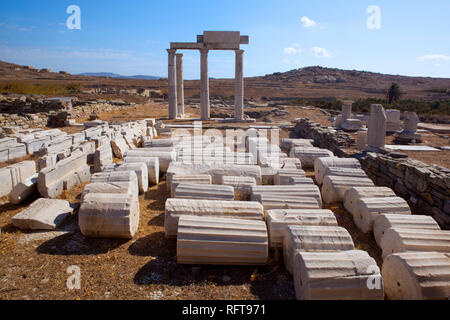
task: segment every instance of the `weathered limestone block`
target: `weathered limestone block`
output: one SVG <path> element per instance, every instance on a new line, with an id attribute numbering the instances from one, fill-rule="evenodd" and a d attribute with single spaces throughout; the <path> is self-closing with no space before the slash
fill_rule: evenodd
<path id="1" fill-rule="evenodd" d="M 175 198 L 192 199 L 218 200 L 234 200 L 234 189 L 232 186 L 214 185 L 197 184 L 183 183 L 179 183 L 174 192 Z"/>
<path id="2" fill-rule="evenodd" d="M 79 210 L 79 226 L 82 234 L 87 237 L 102 238 L 119 238 L 132 239 L 138 230 L 140 213 L 139 208 L 139 203 L 137 195 L 132 193 L 89 193 L 84 197 Z"/>
<path id="3" fill-rule="evenodd" d="M 133 149 L 126 153 L 126 157 L 157 157 L 159 160 L 159 165 L 160 173 L 165 173 L 169 167 L 170 163 L 176 161 L 177 155 L 177 154 L 175 150 L 169 151 L 155 151 L 151 149 L 153 148 L 140 148 L 138 149 Z"/>
<path id="4" fill-rule="evenodd" d="M 124 155 L 129 151 L 129 148 L 126 142 L 122 136 L 115 137 L 117 138 L 111 140 L 111 146 L 115 157 L 121 159 L 123 159 Z"/>
<path id="5" fill-rule="evenodd" d="M 235 176 L 223 176 L 222 179 L 222 185 L 231 186 L 234 188 L 234 192 L 235 194 L 234 199 L 237 200 L 249 200 L 250 198 L 251 190 L 251 186 L 256 186 L 256 182 L 255 178 L 251 177 Z"/>
<path id="6" fill-rule="evenodd" d="M 260 202 L 263 206 L 264 210 L 277 209 L 320 209 L 321 207 L 318 202 L 316 198 L 310 197 L 301 197 L 297 195 L 285 195 L 263 194 L 256 195 L 252 195 L 251 200 Z"/>
<path id="7" fill-rule="evenodd" d="M 288 151 L 290 151 L 293 146 L 296 147 L 313 147 L 312 142 L 312 140 L 308 139 L 304 139 L 286 138 L 282 138 L 281 141 L 280 147 L 285 150 Z"/>
<path id="8" fill-rule="evenodd" d="M 227 265 L 258 265 L 267 263 L 268 253 L 268 238 L 266 225 L 264 221 L 224 218 L 190 216 L 182 216 L 179 220 L 177 240 L 177 262 L 180 264 L 204 264 Z"/>
<path id="9" fill-rule="evenodd" d="M 95 182 L 87 184 L 83 190 L 81 197 L 82 202 L 84 198 L 87 194 L 94 193 L 120 194 L 124 194 L 131 193 L 137 195 L 138 193 L 137 186 L 135 181 L 119 181 L 117 182 Z"/>
<path id="10" fill-rule="evenodd" d="M 40 171 L 46 168 L 50 168 L 51 169 L 55 168 L 57 161 L 57 154 L 52 153 L 43 156 L 38 159 L 38 171 Z"/>
<path id="11" fill-rule="evenodd" d="M 9 150 L 7 148 L 5 149 L 0 149 L 0 162 L 4 162 L 8 161 Z"/>
<path id="12" fill-rule="evenodd" d="M 411 211 L 407 202 L 403 199 L 399 197 L 391 197 L 383 198 L 377 197 L 379 198 L 363 198 L 358 200 L 356 204 L 356 209 L 353 216 L 355 223 L 358 227 L 363 233 L 370 233 L 373 229 L 373 224 L 376 217 L 381 214 L 388 214 L 411 215 Z"/>
<path id="13" fill-rule="evenodd" d="M 332 157 L 334 156 L 332 152 L 326 149 L 314 148 L 298 147 L 294 147 L 291 151 L 290 157 L 294 157 L 300 159 L 303 168 L 313 168 L 314 166 L 314 162 L 317 158 L 326 157 Z"/>
<path id="14" fill-rule="evenodd" d="M 38 139 L 33 138 L 29 140 L 25 141 L 21 141 L 24 142 L 26 146 L 27 154 L 34 154 L 34 152 L 38 151 L 42 148 L 46 147 L 51 141 L 50 137 L 46 137 Z"/>
<path id="15" fill-rule="evenodd" d="M 381 239 L 382 256 L 384 258 L 393 253 L 398 253 L 410 251 L 435 252 L 443 252 L 450 253 L 450 231 L 446 230 L 436 230 L 406 229 L 388 228 L 385 232 Z"/>
<path id="16" fill-rule="evenodd" d="M 170 182 L 172 176 L 176 174 L 182 175 L 209 174 L 212 176 L 212 184 L 220 184 L 223 176 L 243 176 L 254 177 L 258 186 L 261 184 L 261 167 L 254 165 L 245 165 L 223 164 L 209 164 L 205 163 L 201 164 L 185 164 L 178 162 L 172 162 L 169 167 L 167 171 L 167 181 Z"/>
<path id="17" fill-rule="evenodd" d="M 357 119 L 348 119 L 342 122 L 341 128 L 346 131 L 350 131 L 353 132 L 357 131 L 361 128 L 362 124 L 361 120 Z"/>
<path id="18" fill-rule="evenodd" d="M 314 181 L 312 178 L 306 177 L 290 177 L 287 184 L 290 185 L 315 185 Z"/>
<path id="19" fill-rule="evenodd" d="M 111 146 L 108 142 L 108 144 L 104 144 L 98 147 L 95 152 L 94 155 L 94 171 L 97 172 L 101 172 L 104 166 L 112 164 L 113 159 L 113 155 Z"/>
<path id="20" fill-rule="evenodd" d="M 35 150 L 35 154 L 38 151 L 39 151 L 39 154 L 43 154 L 43 155 L 51 153 L 60 153 L 70 149 L 72 146 L 72 138 L 67 136 L 63 136 L 62 138 L 57 141 L 53 140 L 45 147 L 41 148 L 38 150 Z"/>
<path id="21" fill-rule="evenodd" d="M 118 166 L 115 170 L 116 171 L 133 171 L 136 173 L 138 182 L 139 190 L 140 193 L 145 193 L 148 189 L 149 180 L 148 175 L 148 170 L 147 166 L 145 162 L 137 162 L 135 163 L 125 163 Z"/>
<path id="22" fill-rule="evenodd" d="M 132 182 L 133 186 L 132 190 L 134 195 L 138 196 L 139 192 L 139 188 L 138 179 L 137 175 L 135 171 L 111 171 L 107 172 L 95 173 L 91 178 L 91 183 L 104 183 L 127 182 Z"/>
<path id="23" fill-rule="evenodd" d="M 337 221 L 333 211 L 326 209 L 276 209 L 267 211 L 267 221 L 269 236 L 269 245 L 273 248 L 283 248 L 283 237 L 285 228 L 290 225 L 313 226 L 338 226 Z"/>
<path id="24" fill-rule="evenodd" d="M 378 104 L 372 104 L 371 109 L 370 118 L 368 124 L 368 135 L 367 137 L 368 147 L 372 149 L 383 148 L 385 144 L 386 130 L 386 123 L 387 119 L 385 111 L 382 105 Z"/>
<path id="25" fill-rule="evenodd" d="M 207 175 L 203 174 L 204 175 L 174 175 L 171 180 L 171 185 L 167 184 L 167 185 L 170 190 L 171 197 L 174 197 L 174 192 L 177 186 L 181 183 L 203 184 L 212 184 L 212 179 L 211 175 Z"/>
<path id="26" fill-rule="evenodd" d="M 338 176 L 351 177 L 364 178 L 368 178 L 368 177 L 364 170 L 360 169 L 344 168 L 332 167 L 328 167 L 325 173 L 325 176 Z"/>
<path id="27" fill-rule="evenodd" d="M 73 212 L 73 209 L 68 201 L 64 200 L 48 199 L 40 198 L 32 203 L 29 207 L 12 218 L 13 225 L 21 229 L 44 230 L 55 230 L 64 220 L 68 216 Z"/>
<path id="28" fill-rule="evenodd" d="M 148 173 L 149 183 L 153 185 L 157 185 L 159 182 L 160 173 L 159 164 L 159 158 L 157 157 L 148 157 L 130 156 L 126 156 L 124 160 L 125 163 L 138 163 L 143 162 L 147 165 Z"/>
<path id="29" fill-rule="evenodd" d="M 287 168 L 294 169 L 302 169 L 301 161 L 297 158 L 296 158 L 283 157 L 279 159 L 280 167 L 278 168 L 283 169 L 289 169 Z"/>
<path id="30" fill-rule="evenodd" d="M 299 169 L 279 169 L 277 173 L 274 177 L 274 184 L 277 185 L 289 185 L 290 178 L 293 177 L 305 177 L 305 173 L 303 170 Z"/>
<path id="31" fill-rule="evenodd" d="M 30 196 L 35 192 L 37 191 L 37 182 L 38 174 L 36 174 L 32 176 L 19 183 L 14 187 L 9 195 L 9 201 L 14 204 L 19 204 Z"/>
<path id="32" fill-rule="evenodd" d="M 23 157 L 27 155 L 27 149 L 25 144 L 23 143 L 15 143 L 17 144 L 9 145 L 8 148 L 8 160 L 12 160 Z"/>
<path id="33" fill-rule="evenodd" d="M 293 270 L 294 256 L 296 251 L 317 252 L 342 251 L 355 249 L 353 241 L 348 231 L 344 228 L 337 226 L 311 226 L 289 225 L 284 229 L 283 240 L 283 256 L 286 269 L 292 274 Z"/>
<path id="34" fill-rule="evenodd" d="M 344 206 L 348 212 L 355 216 L 357 209 L 357 203 L 359 199 L 366 198 L 374 198 L 378 197 L 382 198 L 389 197 L 396 197 L 396 194 L 390 188 L 386 187 L 352 187 L 345 192 L 344 199 Z"/>
<path id="35" fill-rule="evenodd" d="M 294 283 L 297 300 L 383 300 L 384 296 L 383 281 L 378 267 L 375 260 L 366 252 L 361 250 L 350 250 L 352 251 L 329 252 L 297 252 L 294 258 Z"/>
<path id="36" fill-rule="evenodd" d="M 358 160 L 354 158 L 345 158 L 328 157 L 324 158 L 317 158 L 314 162 L 314 169 L 316 181 L 320 186 L 323 182 L 323 179 L 326 174 L 327 168 L 342 168 L 361 169 L 361 166 Z"/>
<path id="37" fill-rule="evenodd" d="M 243 201 L 230 201 L 208 200 L 189 199 L 169 198 L 165 204 L 165 217 L 164 224 L 166 237 L 174 237 L 177 235 L 178 223 L 179 218 L 186 215 L 201 216 L 206 216 L 252 220 L 264 220 L 264 212 L 263 207 L 259 202 Z"/>
<path id="38" fill-rule="evenodd" d="M 24 161 L 0 169 L 0 197 L 2 197 L 10 194 L 10 193 L 16 185 L 35 175 L 36 173 L 36 166 L 34 161 Z"/>
<path id="39" fill-rule="evenodd" d="M 320 208 L 322 205 L 322 200 L 320 190 L 316 185 L 303 184 L 305 185 L 290 185 L 258 186 L 251 186 L 251 199 L 254 201 L 259 201 L 260 195 L 272 196 L 281 198 L 286 197 L 290 199 L 295 199 L 295 197 L 310 197 L 315 198 Z"/>
<path id="40" fill-rule="evenodd" d="M 89 181 L 90 177 L 90 168 L 87 164 L 87 154 L 79 151 L 73 153 L 70 157 L 58 162 L 54 168 L 46 168 L 39 172 L 38 181 L 38 190 L 41 195 L 46 198 L 54 198 L 61 194 L 65 190 L 69 191 L 76 185 Z"/>
<path id="41" fill-rule="evenodd" d="M 373 231 L 374 237 L 376 241 L 379 246 L 381 245 L 381 239 L 385 231 L 390 228 L 405 229 L 411 229 L 434 230 L 441 230 L 441 229 L 437 222 L 430 216 L 421 215 L 389 214 L 379 214 L 374 220 Z"/>
<path id="42" fill-rule="evenodd" d="M 323 201 L 326 203 L 343 202 L 345 192 L 349 189 L 353 187 L 367 187 L 374 186 L 373 182 L 368 178 L 347 177 L 339 176 L 326 176 L 323 181 L 322 190 L 321 188 Z"/>
<path id="43" fill-rule="evenodd" d="M 276 174 L 278 170 L 278 169 L 271 167 L 262 167 L 260 168 L 261 172 L 261 179 L 262 185 L 273 185 L 274 181 L 274 177 Z"/>
<path id="44" fill-rule="evenodd" d="M 450 295 L 450 253 L 428 252 L 406 252 L 391 254 L 384 260 L 382 268 L 382 274 L 386 295 L 389 300 L 447 300 Z"/>

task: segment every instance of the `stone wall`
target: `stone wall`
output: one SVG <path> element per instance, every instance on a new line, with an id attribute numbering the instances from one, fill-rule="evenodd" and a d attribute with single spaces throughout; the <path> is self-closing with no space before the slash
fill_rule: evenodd
<path id="1" fill-rule="evenodd" d="M 450 169 L 438 166 L 431 166 L 419 161 L 407 158 L 393 158 L 387 154 L 375 153 L 361 153 L 356 150 L 355 141 L 348 134 L 329 128 L 323 127 L 306 119 L 297 119 L 294 131 L 297 137 L 313 139 L 315 146 L 331 150 L 338 157 L 357 157 L 360 161 L 363 168 L 376 185 L 390 187 L 399 196 L 408 202 L 414 214 L 432 215 L 443 229 L 450 229 Z"/>
<path id="2" fill-rule="evenodd" d="M 431 166 L 416 160 L 408 159 L 397 159 L 384 155 L 376 153 L 368 153 L 360 159 L 363 168 L 376 185 L 389 187 L 394 190 L 396 194 L 406 200 L 415 214 L 431 215 L 440 225 L 443 229 L 450 229 L 450 170 L 439 166 Z"/>
<path id="3" fill-rule="evenodd" d="M 355 140 L 347 134 L 342 132 L 339 132 L 331 128 L 319 126 L 321 125 L 310 121 L 306 118 L 304 119 L 296 119 L 295 123 L 294 131 L 297 137 L 301 138 L 312 139 L 314 140 L 314 145 L 318 147 L 327 149 L 333 152 L 336 156 L 343 157 L 348 157 L 354 153 L 351 148 L 355 146 Z"/>

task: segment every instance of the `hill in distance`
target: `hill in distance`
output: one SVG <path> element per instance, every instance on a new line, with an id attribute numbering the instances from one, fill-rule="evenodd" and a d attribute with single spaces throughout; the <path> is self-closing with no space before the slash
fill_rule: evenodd
<path id="1" fill-rule="evenodd" d="M 79 76 L 101 77 L 106 77 L 120 79 L 127 79 L 146 80 L 155 80 L 162 79 L 163 77 L 147 75 L 139 75 L 125 76 L 118 74 L 114 73 L 102 72 L 99 72 L 95 73 L 86 73 L 76 74 Z"/>

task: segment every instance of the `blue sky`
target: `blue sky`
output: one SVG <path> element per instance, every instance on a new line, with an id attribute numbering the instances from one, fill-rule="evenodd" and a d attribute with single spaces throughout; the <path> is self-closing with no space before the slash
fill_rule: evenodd
<path id="1" fill-rule="evenodd" d="M 74 73 L 89 72 L 113 72 L 125 75 L 141 74 L 167 76 L 167 49 L 171 41 L 196 41 L 196 36 L 206 30 L 225 30 L 238 31 L 250 37 L 250 44 L 241 46 L 245 50 L 244 63 L 245 76 L 256 76 L 314 65 L 416 76 L 450 77 L 450 0 L 390 0 L 307 0 L 286 1 L 250 0 L 201 0 L 181 1 L 131 0 L 127 1 L 103 0 L 42 0 L 38 1 L 20 0 L 2 0 L 0 15 L 0 60 L 42 68 L 48 67 L 55 71 L 64 70 Z M 210 51 L 209 68 L 211 77 L 234 77 L 234 53 L 229 51 Z M 199 53 L 195 51 L 185 51 L 184 70 L 185 79 L 199 79 Z M 69 30 L 65 23 L 70 15 L 65 12 L 69 5 L 78 5 L 81 10 L 81 30 Z M 381 25 L 379 29 L 369 29 L 366 22 L 371 15 L 366 10 L 371 4 L 379 7 L 381 15 Z"/>

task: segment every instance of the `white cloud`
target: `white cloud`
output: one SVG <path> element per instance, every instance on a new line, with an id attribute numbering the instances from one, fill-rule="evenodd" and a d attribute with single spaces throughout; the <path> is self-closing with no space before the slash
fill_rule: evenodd
<path id="1" fill-rule="evenodd" d="M 316 26 L 316 22 L 313 20 L 305 16 L 304 16 L 300 19 L 304 27 L 312 27 Z"/>
<path id="2" fill-rule="evenodd" d="M 311 48 L 311 53 L 312 51 L 313 55 L 319 58 L 330 58 L 333 56 L 324 48 L 323 48 L 315 46 Z"/>
<path id="3" fill-rule="evenodd" d="M 291 54 L 293 55 L 302 53 L 303 51 L 302 49 L 298 48 L 298 45 L 296 44 L 294 44 L 290 47 L 288 47 L 284 48 L 284 53 L 287 54 Z"/>
<path id="4" fill-rule="evenodd" d="M 450 56 L 447 56 L 443 54 L 427 54 L 425 55 L 420 57 L 417 59 L 424 60 L 438 60 L 442 61 L 446 60 L 450 60 Z"/>

